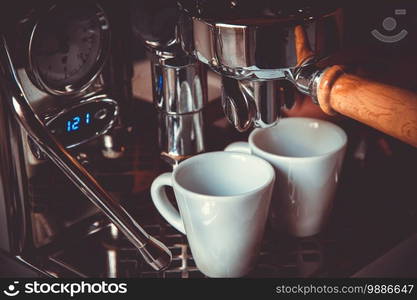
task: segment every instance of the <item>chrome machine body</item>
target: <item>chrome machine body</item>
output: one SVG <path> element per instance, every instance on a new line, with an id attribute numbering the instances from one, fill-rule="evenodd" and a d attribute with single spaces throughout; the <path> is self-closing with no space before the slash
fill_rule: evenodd
<path id="1" fill-rule="evenodd" d="M 112 228 L 110 237 L 116 238 L 123 234 L 151 266 L 157 270 L 167 267 L 171 258 L 169 250 L 161 243 L 146 233 L 130 214 L 97 182 L 88 166 L 88 162 L 99 157 L 111 159 L 123 156 L 123 148 L 118 141 L 120 133 L 128 131 L 129 125 L 128 113 L 131 101 L 131 62 L 129 58 L 128 47 L 130 27 L 125 17 L 128 11 L 125 6 L 108 1 L 86 2 L 81 1 L 34 3 L 23 1 L 2 17 L 1 38 L 1 85 L 0 136 L 1 140 L 0 175 L 0 249 L 44 274 L 50 276 L 76 275 L 69 265 L 58 263 L 50 254 L 60 252 L 67 239 L 75 241 L 107 226 Z M 87 154 L 82 149 L 88 145 L 94 148 Z"/>

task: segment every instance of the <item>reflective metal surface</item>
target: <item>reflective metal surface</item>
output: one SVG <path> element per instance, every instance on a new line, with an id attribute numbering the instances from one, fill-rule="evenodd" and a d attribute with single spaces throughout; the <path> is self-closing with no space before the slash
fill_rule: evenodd
<path id="1" fill-rule="evenodd" d="M 302 92 L 311 94 L 307 87 L 303 86 L 300 70 L 314 65 L 323 58 L 328 56 L 340 48 L 342 39 L 341 10 L 333 8 L 313 8 L 305 3 L 298 2 L 286 10 L 276 2 L 264 1 L 257 3 L 248 3 L 221 1 L 210 3 L 195 1 L 179 1 L 184 13 L 191 21 L 181 23 L 184 27 L 191 26 L 193 37 L 190 38 L 183 34 L 183 49 L 190 51 L 203 63 L 222 75 L 223 91 L 222 101 L 225 114 L 238 131 L 245 131 L 253 125 L 257 127 L 270 127 L 278 122 L 281 104 L 278 100 L 282 98 L 279 94 L 276 81 L 287 80 L 294 83 Z"/>
<path id="2" fill-rule="evenodd" d="M 177 163 L 184 159 L 201 152 L 205 151 L 205 142 L 203 133 L 203 111 L 198 111 L 200 112 L 185 114 L 169 114 L 161 112 L 158 112 L 158 119 L 159 123 L 158 134 L 159 143 L 163 160 L 164 159 L 169 163 Z"/>
<path id="3" fill-rule="evenodd" d="M 203 70 L 201 64 L 191 57 L 176 58 L 166 59 L 154 57 L 152 64 L 153 86 L 153 91 L 154 103 L 157 109 L 159 124 L 158 134 L 162 157 L 168 159 L 169 163 L 181 161 L 182 159 L 201 152 L 205 150 L 205 144 L 203 128 L 203 108 L 207 101 L 207 89 L 204 81 L 205 75 Z"/>
<path id="4" fill-rule="evenodd" d="M 173 2 L 168 3 L 159 0 L 152 3 L 145 1 L 132 1 L 132 24 L 137 38 L 141 40 L 149 50 L 151 58 L 153 101 L 157 111 L 159 123 L 158 136 L 162 156 L 170 165 L 175 165 L 182 160 L 205 150 L 204 119 L 204 108 L 207 102 L 207 76 L 205 68 L 188 50 L 190 44 L 186 41 L 192 38 L 192 32 L 187 19 L 182 17 L 178 6 Z M 154 23 L 166 25 L 157 28 Z"/>
<path id="5" fill-rule="evenodd" d="M 68 107 L 58 113 L 51 118 L 46 118 L 46 122 L 45 125 L 49 128 L 51 124 L 62 116 L 75 109 L 91 103 L 105 103 L 115 108 L 112 114 L 108 123 L 86 139 L 83 139 L 75 143 L 69 145 L 65 145 L 65 148 L 69 149 L 70 148 L 75 147 L 88 142 L 97 137 L 102 135 L 106 133 L 113 128 L 117 120 L 119 113 L 119 108 L 116 101 L 110 99 L 105 95 L 98 95 L 81 101 L 74 106 Z"/>
<path id="6" fill-rule="evenodd" d="M 109 159 L 116 159 L 122 157 L 125 151 L 125 148 L 122 142 L 120 137 L 116 135 L 116 136 L 109 135 L 105 134 L 107 135 L 103 135 L 103 147 L 102 152 L 103 156 Z"/>
<path id="7" fill-rule="evenodd" d="M 49 259 L 56 264 L 71 271 L 76 277 L 108 277 L 159 278 L 207 278 L 197 268 L 189 245 L 186 237 L 167 224 L 162 222 L 148 210 L 149 222 L 145 229 L 154 234 L 166 243 L 173 254 L 173 259 L 170 267 L 162 272 L 156 272 L 137 258 L 133 249 L 123 238 L 118 241 L 118 247 L 110 247 L 104 248 L 100 241 L 109 237 L 111 228 L 105 227 L 94 234 L 84 238 L 66 250 L 51 254 Z M 261 249 L 256 267 L 245 277 L 252 278 L 279 277 L 314 277 L 320 274 L 326 274 L 325 256 L 324 249 L 332 242 L 319 237 L 313 237 L 294 240 L 283 236 L 275 237 L 269 231 Z M 94 251 L 96 256 L 87 260 L 78 254 Z"/>
<path id="8" fill-rule="evenodd" d="M 290 81 L 294 84 L 298 91 L 311 97 L 313 103 L 318 104 L 317 94 L 317 90 L 319 85 L 321 76 L 325 73 L 325 69 L 314 64 L 303 67 L 299 68 Z"/>
<path id="9" fill-rule="evenodd" d="M 177 24 L 179 16 L 179 10 L 176 1 L 154 0 L 155 1 L 141 0 L 131 0 L 129 8 L 134 35 L 141 40 L 149 49 L 157 51 L 160 55 L 163 52 L 167 52 L 172 53 L 178 43 L 177 34 Z"/>
<path id="10" fill-rule="evenodd" d="M 3 95 L 2 100 L 5 116 L 1 119 L 11 124 L 2 128 L 2 143 L 13 150 L 3 152 L 9 163 L 1 165 L 9 168 L 6 175 L 0 177 L 2 184 L 8 182 L 19 194 L 16 200 L 9 196 L 2 198 L 0 205 L 6 207 L 1 213 L 5 213 L 4 220 L 9 220 L 7 226 L 3 226 L 4 236 L 10 235 L 10 239 L 21 245 L 19 249 L 13 245 L 1 245 L 1 248 L 25 256 L 30 249 L 44 246 L 63 235 L 74 225 L 83 222 L 100 211 L 80 194 L 77 195 L 76 189 L 68 179 L 61 175 L 39 147 L 14 118 L 6 103 L 9 92 L 7 85 L 1 85 Z M 71 114 L 72 110 L 90 99 L 99 103 L 104 98 L 112 98 L 115 114 L 109 123 L 78 144 L 90 141 L 94 143 L 96 138 L 105 133 L 112 137 L 118 128 L 127 125 L 131 88 L 130 58 L 126 53 L 128 39 L 124 38 L 108 40 L 96 65 L 94 79 L 89 78 L 86 88 L 64 96 L 53 95 L 40 88 L 30 74 L 29 57 L 29 47 L 31 34 L 35 25 L 49 8 L 51 4 L 45 6 L 34 4 L 34 10 L 28 5 L 27 10 L 13 16 L 17 22 L 1 28 L 9 44 L 10 56 L 14 63 L 21 87 L 31 108 L 44 124 L 49 123 L 63 112 Z M 112 27 L 107 29 L 120 37 L 128 35 L 122 21 L 112 22 Z M 123 9 L 108 9 L 108 4 L 105 4 L 107 16 L 113 20 Z M 60 200 L 63 193 L 74 197 L 67 201 Z M 15 205 L 8 205 L 8 201 L 17 201 Z M 98 150 L 91 158 L 101 154 Z M 1 61 L 1 66 L 6 66 L 7 62 Z M 78 1 L 77 6 L 84 4 Z"/>
<path id="11" fill-rule="evenodd" d="M 231 22 L 227 20 L 213 22 L 193 16 L 193 25 L 195 54 L 198 59 L 209 66 L 220 74 L 238 79 L 269 80 L 283 79 L 287 78 L 288 74 L 301 65 L 304 61 L 313 56 L 317 59 L 325 57 L 333 53 L 339 46 L 341 35 L 341 30 L 338 19 L 338 10 L 328 14 L 316 16 L 307 14 L 295 17 L 291 16 L 274 19 L 261 19 L 235 20 Z M 304 53 L 300 51 L 301 44 L 300 37 L 303 33 L 303 41 L 309 45 L 311 53 Z"/>
<path id="12" fill-rule="evenodd" d="M 22 159 L 24 151 L 20 145 L 22 137 L 19 127 L 11 114 L 9 106 L 5 105 L 0 105 L 0 175 L 1 182 L 0 187 L 0 249 L 13 254 L 17 254 L 22 252 L 26 243 L 28 232 L 27 216 L 28 212 L 24 200 L 27 196 L 26 170 Z M 5 103 L 5 94 L 2 92 L 0 96 L 1 103 Z"/>
<path id="13" fill-rule="evenodd" d="M 32 30 L 28 46 L 28 73 L 38 87 L 43 90 L 53 95 L 69 95 L 79 93 L 90 87 L 100 74 L 109 55 L 111 41 L 109 23 L 105 13 L 98 3 L 94 3 L 90 6 L 80 6 L 79 3 L 73 3 L 67 7 L 53 5 L 39 16 Z M 56 87 L 51 86 L 45 80 L 40 71 L 41 67 L 36 63 L 35 56 L 40 55 L 44 57 L 47 55 L 52 55 L 60 53 L 65 54 L 64 58 L 66 62 L 70 53 L 70 45 L 64 45 L 67 43 L 74 43 L 77 41 L 64 41 L 71 32 L 58 32 L 59 28 L 55 28 L 56 32 L 55 35 L 59 42 L 58 49 L 53 50 L 49 49 L 42 54 L 37 53 L 40 49 L 34 49 L 34 40 L 46 33 L 41 30 L 50 30 L 50 26 L 62 27 L 62 23 L 43 24 L 43 22 L 52 16 L 58 19 L 70 18 L 63 16 L 59 17 L 62 12 L 66 10 L 69 15 L 74 14 L 73 9 L 78 9 L 82 11 L 88 9 L 95 11 L 94 17 L 97 18 L 101 38 L 97 41 L 93 39 L 89 42 L 99 43 L 98 51 L 98 56 L 93 61 L 91 68 L 82 79 L 64 86 Z M 83 52 L 80 46 L 77 54 L 78 59 L 82 60 L 83 64 L 87 63 L 88 56 Z M 70 77 L 71 70 L 67 70 L 67 63 L 64 67 L 65 73 L 65 78 Z M 76 33 L 78 28 L 72 28 Z M 46 47 L 51 45 L 40 45 Z M 46 40 L 45 43 L 50 41 Z M 71 30 L 69 27 L 67 30 Z"/>
<path id="14" fill-rule="evenodd" d="M 207 101 L 206 90 L 204 79 L 205 72 L 201 64 L 192 57 L 187 56 L 183 57 L 167 58 L 153 56 L 152 66 L 152 74 L 154 82 L 152 86 L 153 90 L 154 103 L 158 110 L 162 111 L 169 114 L 183 114 L 197 112 L 202 110 Z"/>
<path id="15" fill-rule="evenodd" d="M 238 80 L 227 77 L 222 77 L 222 103 L 224 112 L 227 118 L 235 127 L 240 132 L 246 131 L 253 125 L 264 128 L 274 126 L 278 121 L 280 114 L 280 99 L 278 81 L 260 81 Z"/>
<path id="16" fill-rule="evenodd" d="M 45 153 L 83 193 L 92 202 L 119 228 L 139 251 L 150 265 L 157 270 L 164 269 L 169 265 L 171 258 L 171 253 L 162 243 L 148 235 L 136 222 L 123 207 L 116 203 L 108 193 L 101 187 L 90 173 L 60 145 L 31 109 L 26 100 L 14 70 L 13 64 L 8 53 L 6 42 L 3 37 L 3 41 L 1 56 L 3 62 L 8 63 L 7 68 L 4 75 L 7 82 L 10 93 L 7 99 L 20 123 L 37 144 Z"/>
<path id="17" fill-rule="evenodd" d="M 30 265 L 37 265 L 41 269 L 46 270 L 47 266 L 39 265 L 34 257 L 44 248 L 70 237 L 70 233 L 82 226 L 84 233 L 91 233 L 90 222 L 102 212 L 117 225 L 123 234 L 127 234 L 137 250 L 152 267 L 158 270 L 168 266 L 172 255 L 165 246 L 146 233 L 127 212 L 97 181 L 86 168 L 91 161 L 102 155 L 101 146 L 91 153 L 79 152 L 80 143 L 74 145 L 71 154 L 51 133 L 46 124 L 50 124 L 65 113 L 71 114 L 87 102 L 109 104 L 110 97 L 113 109 L 107 115 L 111 120 L 104 129 L 94 132 L 83 141 L 96 144 L 101 142 L 95 138 L 105 134 L 113 136 L 115 132 L 128 130 L 129 100 L 131 93 L 131 64 L 127 46 L 129 33 L 128 20 L 119 17 L 126 14 L 125 6 L 119 5 L 115 6 L 105 1 L 100 1 L 112 25 L 109 29 L 121 38 L 110 40 L 100 49 L 103 55 L 97 56 L 96 69 L 86 84 L 69 95 L 52 95 L 38 86 L 31 74 L 28 60 L 31 41 L 31 35 L 49 7 L 41 5 L 32 8 L 30 4 L 23 5 L 16 10 L 6 27 L 2 27 L 1 54 L 0 58 L 2 83 L 1 89 L 4 127 L 0 130 L 3 144 L 5 149 L 2 160 L 9 162 L 1 165 L 1 187 L 5 184 L 4 197 L 0 199 L 0 213 L 5 222 L 1 235 L 1 249 L 25 261 Z M 110 146 L 107 138 L 103 142 L 108 153 L 110 148 L 116 152 L 114 145 Z M 80 1 L 73 4 L 83 7 L 84 3 Z M 55 39 L 65 39 L 65 36 L 56 36 Z M 107 51 L 110 46 L 112 51 Z"/>

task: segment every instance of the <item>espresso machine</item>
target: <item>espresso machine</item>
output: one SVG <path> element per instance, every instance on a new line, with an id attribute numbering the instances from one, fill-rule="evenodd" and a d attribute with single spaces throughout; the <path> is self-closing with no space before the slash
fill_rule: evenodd
<path id="1" fill-rule="evenodd" d="M 1 90 L 0 133 L 2 141 L 1 157 L 0 240 L 1 251 L 44 276 L 61 277 L 202 277 L 194 263 L 185 238 L 161 220 L 146 198 L 139 214 L 130 209 L 132 199 L 125 200 L 126 194 L 110 193 L 96 177 L 102 167 L 131 163 L 132 149 L 136 139 L 134 127 L 135 119 L 132 96 L 132 39 L 139 40 L 147 51 L 151 64 L 153 102 L 157 131 L 155 137 L 161 158 L 168 168 L 173 168 L 183 160 L 208 150 L 206 112 L 208 105 L 207 88 L 207 72 L 216 72 L 221 78 L 221 106 L 227 119 L 239 133 L 255 127 L 266 128 L 278 123 L 283 113 L 296 107 L 295 95 L 301 93 L 331 115 L 340 113 L 391 135 L 413 146 L 417 146 L 417 103 L 415 93 L 349 75 L 343 66 L 333 66 L 325 59 L 343 48 L 343 10 L 335 6 L 314 6 L 313 1 L 294 1 L 284 6 L 278 1 L 212 1 L 201 0 L 155 1 L 134 0 L 123 4 L 109 0 L 60 2 L 51 0 L 40 4 L 22 2 L 17 9 L 3 18 L 0 56 L 1 74 Z M 277 262 L 271 254 L 286 251 L 267 241 L 254 276 L 287 276 L 288 262 Z M 321 246 L 313 236 L 299 253 L 320 256 Z M 320 265 L 319 259 L 307 265 L 307 269 Z"/>
<path id="2" fill-rule="evenodd" d="M 131 105 L 131 83 L 132 69 L 129 50 L 130 24 L 124 17 L 128 12 L 126 6 L 116 5 L 110 1 L 83 2 L 79 1 L 62 3 L 50 1 L 41 4 L 21 1 L 3 17 L 1 49 L 2 106 L 1 115 L 2 128 L 1 175 L 2 186 L 1 207 L 1 249 L 19 261 L 47 276 L 61 276 L 78 273 L 73 268 L 51 257 L 51 253 L 59 253 L 68 239 L 75 241 L 109 225 L 107 248 L 114 249 L 112 242 L 122 232 L 147 262 L 156 270 L 164 269 L 170 263 L 171 253 L 161 242 L 149 235 L 121 205 L 119 200 L 106 191 L 93 175 L 94 171 L 91 162 L 99 158 L 113 160 L 123 158 L 126 148 L 121 140 L 130 132 L 129 112 Z M 111 267 L 104 272 L 113 272 Z"/>

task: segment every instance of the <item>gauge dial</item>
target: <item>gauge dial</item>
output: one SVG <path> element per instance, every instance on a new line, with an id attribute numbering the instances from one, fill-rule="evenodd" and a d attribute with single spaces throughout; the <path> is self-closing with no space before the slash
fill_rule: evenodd
<path id="1" fill-rule="evenodd" d="M 73 92 L 83 87 L 94 78 L 101 67 L 105 48 L 108 41 L 108 22 L 103 13 L 97 6 L 93 5 L 71 6 L 67 4 L 65 5 L 57 5 L 38 23 L 33 32 L 30 48 L 30 59 L 31 65 L 39 83 L 49 91 L 54 91 L 58 93 L 66 93 Z"/>

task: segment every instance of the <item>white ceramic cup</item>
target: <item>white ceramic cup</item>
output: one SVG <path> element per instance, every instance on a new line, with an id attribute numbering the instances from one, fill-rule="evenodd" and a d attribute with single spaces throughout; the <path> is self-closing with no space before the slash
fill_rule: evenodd
<path id="1" fill-rule="evenodd" d="M 241 277 L 248 273 L 255 265 L 262 239 L 269 209 L 275 177 L 274 168 L 266 161 L 257 157 L 246 154 L 220 151 L 201 154 L 190 158 L 180 163 L 172 173 L 165 173 L 156 178 L 151 187 L 151 196 L 156 207 L 162 216 L 179 231 L 186 235 L 197 267 L 206 275 L 210 277 Z M 165 186 L 172 186 L 180 213 L 174 207 L 168 199 L 165 190 Z"/>
<path id="2" fill-rule="evenodd" d="M 322 230 L 331 212 L 333 200 L 339 179 L 347 142 L 347 137 L 344 131 L 338 126 L 332 123 L 318 119 L 293 117 L 295 118 L 283 118 L 276 126 L 264 129 L 256 129 L 251 133 L 247 142 L 232 143 L 224 150 L 249 153 L 262 158 L 271 163 L 276 171 L 277 178 L 271 203 L 270 215 L 272 227 L 277 230 L 283 230 L 295 236 L 302 237 L 314 235 Z"/>

